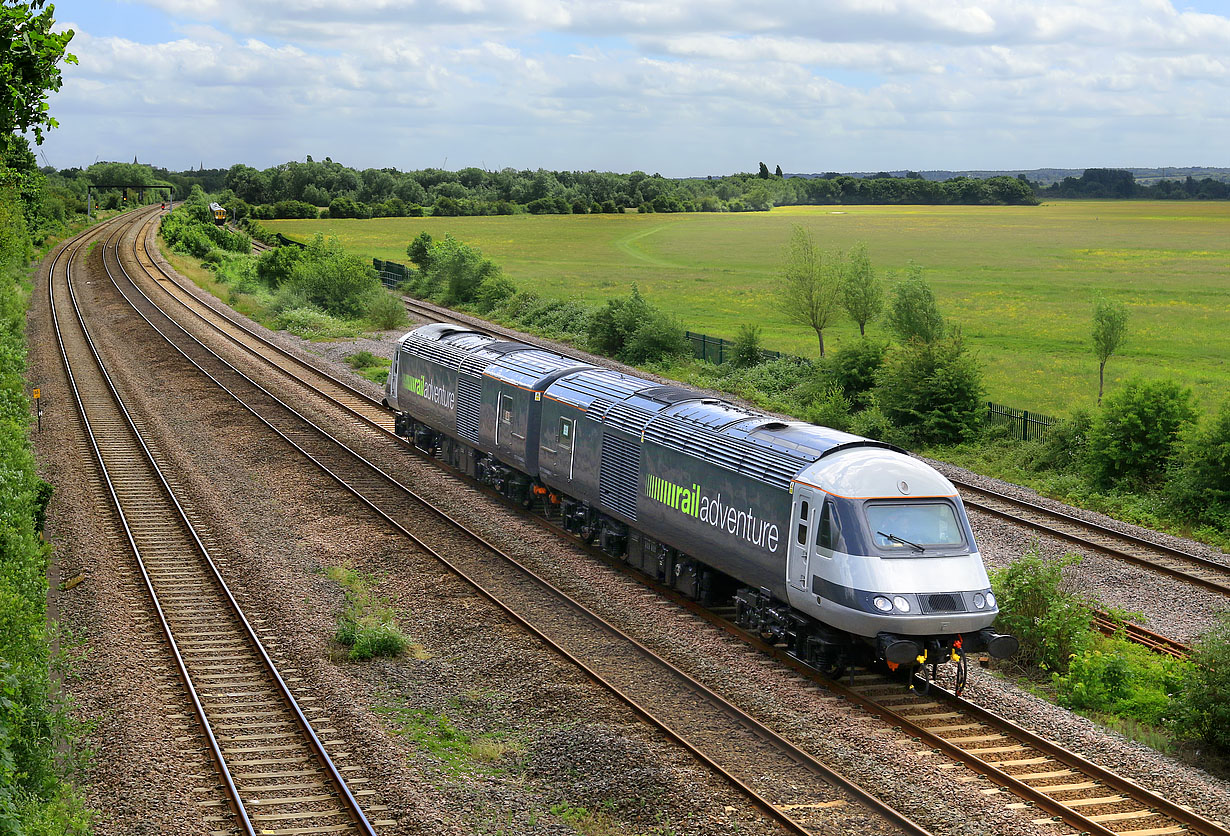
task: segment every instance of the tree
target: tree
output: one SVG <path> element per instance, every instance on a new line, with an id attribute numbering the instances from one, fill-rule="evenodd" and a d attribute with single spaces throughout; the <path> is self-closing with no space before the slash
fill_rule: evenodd
<path id="1" fill-rule="evenodd" d="M 1092 339 L 1094 352 L 1099 360 L 1099 386 L 1097 404 L 1101 405 L 1104 387 L 1104 368 L 1109 358 L 1119 347 L 1125 335 L 1127 315 L 1125 305 L 1113 302 L 1099 296 L 1094 303 Z"/>
<path id="2" fill-rule="evenodd" d="M 874 273 L 865 243 L 858 243 L 849 255 L 849 261 L 842 284 L 842 306 L 851 319 L 859 325 L 860 336 L 865 336 L 865 325 L 879 316 L 884 307 L 884 291 L 881 283 Z"/>
<path id="3" fill-rule="evenodd" d="M 1190 517 L 1230 531 L 1230 400 L 1226 400 L 1215 416 L 1187 433 L 1169 475 L 1167 493 L 1174 504 Z"/>
<path id="4" fill-rule="evenodd" d="M 54 7 L 39 12 L 45 5 L 45 0 L 9 0 L 0 9 L 0 126 L 5 142 L 9 142 L 14 131 L 33 131 L 36 144 L 42 144 L 44 128 L 54 128 L 59 124 L 48 113 L 47 95 L 60 89 L 62 82 L 58 62 L 77 64 L 76 57 L 64 51 L 75 34 L 71 29 L 59 34 L 52 32 Z"/>
<path id="5" fill-rule="evenodd" d="M 770 175 L 767 167 L 764 162 L 760 162 L 759 165 L 758 177 L 761 179 L 768 179 Z"/>
<path id="6" fill-rule="evenodd" d="M 893 295 L 888 316 L 889 327 L 902 342 L 916 340 L 925 343 L 933 343 L 943 336 L 945 329 L 943 318 L 939 311 L 932 291 L 923 278 L 921 267 L 911 262 L 907 270 L 907 277 L 893 288 Z"/>
<path id="7" fill-rule="evenodd" d="M 876 375 L 875 403 L 886 417 L 920 443 L 959 443 L 975 436 L 980 428 L 985 409 L 981 372 L 974 360 L 966 352 L 959 333 L 945 339 L 928 342 L 916 339 L 894 349 Z"/>
<path id="8" fill-rule="evenodd" d="M 779 178 L 783 178 L 784 176 L 783 172 L 779 164 L 775 168 L 775 176 Z"/>
<path id="9" fill-rule="evenodd" d="M 783 284 L 780 291 L 780 300 L 787 318 L 793 322 L 810 327 L 817 333 L 821 358 L 825 355 L 823 331 L 829 325 L 840 306 L 841 268 L 836 256 L 820 252 L 810 232 L 797 223 L 793 228 L 782 270 Z"/>

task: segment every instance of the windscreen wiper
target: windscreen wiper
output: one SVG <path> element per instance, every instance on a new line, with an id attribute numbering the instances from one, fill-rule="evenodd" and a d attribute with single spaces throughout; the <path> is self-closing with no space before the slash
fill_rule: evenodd
<path id="1" fill-rule="evenodd" d="M 897 542 L 911 547 L 920 552 L 924 552 L 925 548 L 918 544 L 912 542 L 893 534 L 886 533 L 881 531 L 875 533 L 893 542 Z"/>

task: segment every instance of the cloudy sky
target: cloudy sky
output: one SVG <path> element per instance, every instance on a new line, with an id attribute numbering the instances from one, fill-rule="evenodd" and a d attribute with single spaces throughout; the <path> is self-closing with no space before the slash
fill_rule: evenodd
<path id="1" fill-rule="evenodd" d="M 47 164 L 62 167 L 133 158 L 174 169 L 246 163 L 261 168 L 310 155 L 364 167 L 506 167 L 660 172 L 673 177 L 754 170 L 759 160 L 792 172 L 1230 164 L 1230 0 L 659 0 L 58 0 L 55 18 L 77 32 L 69 48 L 81 63 L 64 69 L 64 87 L 50 102 L 59 125 L 42 147 Z"/>

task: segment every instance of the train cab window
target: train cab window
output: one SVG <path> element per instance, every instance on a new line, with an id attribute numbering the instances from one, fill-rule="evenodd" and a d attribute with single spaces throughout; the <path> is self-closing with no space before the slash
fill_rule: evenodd
<path id="1" fill-rule="evenodd" d="M 945 502 L 923 503 L 883 503 L 867 504 L 865 511 L 875 544 L 882 553 L 896 552 L 907 555 L 962 548 L 965 544 L 964 534 L 952 506 Z"/>
<path id="2" fill-rule="evenodd" d="M 560 447 L 567 449 L 571 449 L 572 445 L 572 433 L 574 423 L 572 419 L 561 417 L 559 420 L 558 438 Z"/>
<path id="3" fill-rule="evenodd" d="M 826 500 L 822 509 L 820 523 L 817 529 L 817 536 L 816 545 L 821 548 L 831 550 L 837 550 L 840 536 L 839 526 L 833 502 Z"/>
<path id="4" fill-rule="evenodd" d="M 799 545 L 807 545 L 807 533 L 810 517 L 810 509 L 809 502 L 805 500 L 801 502 L 801 506 L 797 532 L 797 541 Z"/>

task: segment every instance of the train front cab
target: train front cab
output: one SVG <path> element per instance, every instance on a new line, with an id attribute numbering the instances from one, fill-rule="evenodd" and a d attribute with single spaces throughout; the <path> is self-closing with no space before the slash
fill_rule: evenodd
<path id="1" fill-rule="evenodd" d="M 793 485 L 791 525 L 786 564 L 788 602 L 795 608 L 862 639 L 874 657 L 896 664 L 912 665 L 947 660 L 953 653 L 986 651 L 999 658 L 1014 654 L 1017 642 L 990 629 L 998 610 L 960 500 L 951 484 L 926 464 L 888 449 L 860 446 L 834 452 L 800 473 Z"/>

